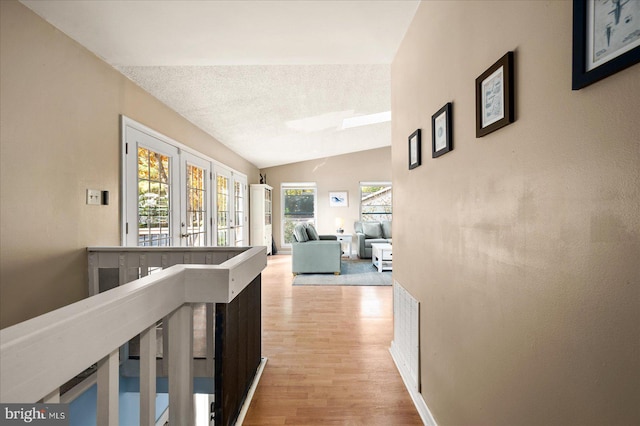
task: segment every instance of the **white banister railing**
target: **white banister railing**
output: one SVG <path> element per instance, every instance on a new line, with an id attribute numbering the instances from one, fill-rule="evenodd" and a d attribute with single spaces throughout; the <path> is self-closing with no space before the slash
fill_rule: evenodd
<path id="1" fill-rule="evenodd" d="M 118 348 L 136 335 L 141 334 L 141 418 L 149 419 L 144 423 L 152 424 L 155 395 L 155 349 L 155 325 L 158 320 L 169 317 L 169 411 L 171 424 L 188 424 L 184 420 L 193 417 L 192 387 L 193 383 L 192 335 L 191 330 L 192 314 L 191 303 L 229 303 L 260 274 L 267 264 L 265 247 L 254 247 L 237 250 L 231 258 L 218 265 L 176 265 L 24 322 L 4 329 L 0 331 L 0 403 L 34 403 L 41 400 L 52 402 L 59 398 L 59 387 L 92 364 L 98 363 L 98 424 L 118 424 L 117 412 Z M 113 248 L 119 251 L 118 261 L 127 263 L 130 257 L 140 258 L 134 251 L 122 253 L 124 248 Z M 214 262 L 215 253 L 195 250 L 188 260 L 203 253 L 206 261 Z M 172 252 L 165 249 L 157 252 L 160 262 L 168 262 Z M 152 255 L 145 254 L 145 262 L 155 256 L 156 250 L 151 250 Z M 90 282 L 97 290 L 97 282 L 90 277 Z M 181 251 L 184 261 L 185 251 L 184 247 Z"/>

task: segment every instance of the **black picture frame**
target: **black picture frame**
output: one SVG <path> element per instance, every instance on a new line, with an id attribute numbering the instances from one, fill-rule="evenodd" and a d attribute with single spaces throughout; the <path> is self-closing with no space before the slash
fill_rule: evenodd
<path id="1" fill-rule="evenodd" d="M 409 170 L 413 169 L 421 165 L 421 129 L 416 129 L 408 138 L 408 146 Z"/>
<path id="2" fill-rule="evenodd" d="M 449 152 L 453 149 L 452 140 L 452 104 L 450 101 L 437 111 L 432 117 L 432 158 L 436 158 Z"/>
<path id="3" fill-rule="evenodd" d="M 615 9 L 596 14 L 600 17 L 598 24 L 595 17 L 595 0 L 573 0 L 573 46 L 572 69 L 572 90 L 579 90 L 633 65 L 640 62 L 640 40 L 637 36 L 629 46 L 606 52 L 607 48 L 610 47 L 610 37 L 625 37 L 626 31 L 623 26 L 628 16 L 623 15 L 625 6 L 636 6 L 633 10 L 637 14 L 629 21 L 637 26 L 640 21 L 640 7 L 637 3 L 621 2 L 615 2 L 610 5 Z M 607 28 L 609 44 L 606 49 L 601 49 L 595 54 L 604 55 L 602 61 L 608 56 L 612 57 L 599 65 L 591 64 L 592 60 L 590 52 L 597 50 L 595 38 L 596 28 Z M 632 38 L 633 33 L 637 34 L 638 27 L 634 26 L 630 29 Z M 624 49 L 636 45 L 632 50 L 624 51 Z M 593 42 L 593 49 L 589 48 Z"/>
<path id="4" fill-rule="evenodd" d="M 509 51 L 476 79 L 476 138 L 482 137 L 514 122 L 515 118 L 515 90 L 514 51 Z"/>

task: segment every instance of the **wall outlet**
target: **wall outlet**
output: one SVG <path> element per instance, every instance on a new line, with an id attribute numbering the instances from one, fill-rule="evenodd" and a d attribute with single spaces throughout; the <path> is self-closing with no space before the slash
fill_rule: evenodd
<path id="1" fill-rule="evenodd" d="M 86 196 L 86 204 L 89 205 L 101 205 L 102 195 L 101 191 L 97 190 L 87 189 Z"/>

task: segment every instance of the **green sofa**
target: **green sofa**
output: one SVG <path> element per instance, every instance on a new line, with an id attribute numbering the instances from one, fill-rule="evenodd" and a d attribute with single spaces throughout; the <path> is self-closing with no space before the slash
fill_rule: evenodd
<path id="1" fill-rule="evenodd" d="M 354 223 L 354 230 L 358 241 L 354 241 L 359 258 L 372 258 L 372 243 L 392 243 L 392 221 L 386 221 L 378 222 L 374 221 L 359 221 Z"/>
<path id="2" fill-rule="evenodd" d="M 296 225 L 293 232 L 295 242 L 292 243 L 292 272 L 294 275 L 302 273 L 333 273 L 339 276 L 341 269 L 341 255 L 342 253 L 341 244 L 334 235 L 319 235 L 312 224 L 305 223 Z"/>

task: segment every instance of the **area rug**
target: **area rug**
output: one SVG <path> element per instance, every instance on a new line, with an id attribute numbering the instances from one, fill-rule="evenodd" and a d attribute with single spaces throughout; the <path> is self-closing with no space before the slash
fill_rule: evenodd
<path id="1" fill-rule="evenodd" d="M 295 277 L 293 281 L 293 285 L 342 285 L 365 286 L 388 286 L 392 285 L 392 271 L 378 272 L 376 268 L 372 265 L 371 260 L 353 260 L 343 259 L 341 263 L 341 275 L 327 274 L 300 274 Z"/>

